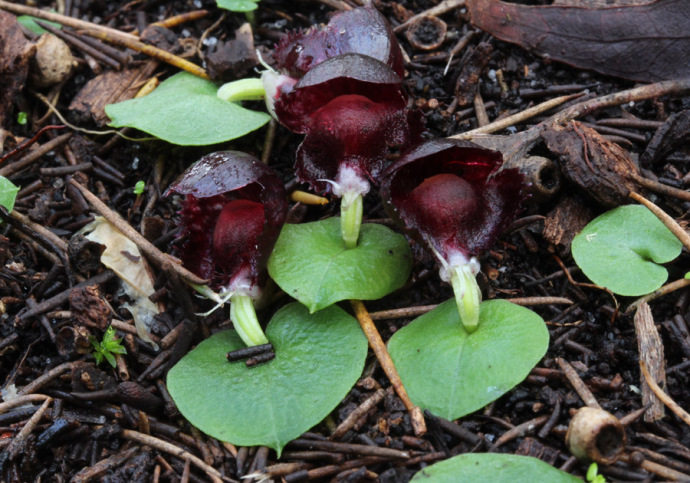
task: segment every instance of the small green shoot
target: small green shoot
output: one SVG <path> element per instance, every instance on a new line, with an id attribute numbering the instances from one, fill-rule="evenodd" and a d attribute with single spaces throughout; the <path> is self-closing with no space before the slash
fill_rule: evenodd
<path id="1" fill-rule="evenodd" d="M 138 180 L 133 189 L 133 193 L 139 196 L 143 194 L 145 187 L 145 182 L 142 180 Z"/>
<path id="2" fill-rule="evenodd" d="M 598 466 L 596 462 L 590 464 L 587 472 L 586 477 L 587 482 L 592 483 L 607 483 L 605 477 L 602 475 L 598 474 Z"/>
<path id="3" fill-rule="evenodd" d="M 91 336 L 90 341 L 94 349 L 94 356 L 96 360 L 96 364 L 99 365 L 106 359 L 112 367 L 116 367 L 116 360 L 114 354 L 126 354 L 126 349 L 121 344 L 120 339 L 116 338 L 115 333 L 115 329 L 110 325 L 105 332 L 101 343 L 95 337 Z"/>
<path id="4" fill-rule="evenodd" d="M 28 116 L 26 112 L 22 111 L 20 111 L 17 115 L 17 123 L 20 125 L 25 125 L 27 124 Z"/>

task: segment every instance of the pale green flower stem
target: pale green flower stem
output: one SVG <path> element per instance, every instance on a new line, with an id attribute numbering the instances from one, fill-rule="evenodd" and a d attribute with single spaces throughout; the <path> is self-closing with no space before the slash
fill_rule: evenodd
<path id="1" fill-rule="evenodd" d="M 247 295 L 239 294 L 235 294 L 231 297 L 230 318 L 236 331 L 245 344 L 249 347 L 269 343 L 259 323 L 254 307 L 252 298 Z"/>
<path id="2" fill-rule="evenodd" d="M 250 100 L 260 100 L 264 99 L 266 94 L 264 85 L 262 80 L 258 78 L 246 78 L 224 84 L 217 90 L 217 97 L 230 102 L 234 102 Z"/>
<path id="3" fill-rule="evenodd" d="M 476 277 L 472 272 L 469 264 L 462 264 L 450 269 L 451 273 L 451 282 L 455 296 L 460 318 L 465 330 L 469 333 L 474 332 L 477 328 L 479 321 L 479 313 L 481 301 L 481 292 L 477 282 Z"/>
<path id="4" fill-rule="evenodd" d="M 351 192 L 344 193 L 341 203 L 341 234 L 346 248 L 351 249 L 357 246 L 362 221 L 363 209 L 363 197 L 361 193 Z"/>
<path id="5" fill-rule="evenodd" d="M 269 343 L 259 323 L 252 298 L 248 295 L 228 292 L 218 294 L 205 285 L 189 284 L 199 293 L 218 304 L 210 312 L 225 304 L 230 299 L 230 318 L 236 331 L 240 337 L 247 346 L 253 346 Z"/>

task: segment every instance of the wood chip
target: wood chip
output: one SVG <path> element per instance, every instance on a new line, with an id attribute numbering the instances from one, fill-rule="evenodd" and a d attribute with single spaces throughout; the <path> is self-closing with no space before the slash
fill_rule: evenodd
<path id="1" fill-rule="evenodd" d="M 663 388 L 666 384 L 664 356 L 664 347 L 658 332 L 654 324 L 654 320 L 649 305 L 645 301 L 639 305 L 634 317 L 634 321 L 640 358 L 645 364 L 651 375 Z M 649 422 L 657 421 L 665 416 L 664 404 L 655 394 L 647 383 L 645 377 L 641 374 L 642 405 L 652 404 L 644 415 L 644 421 Z"/>

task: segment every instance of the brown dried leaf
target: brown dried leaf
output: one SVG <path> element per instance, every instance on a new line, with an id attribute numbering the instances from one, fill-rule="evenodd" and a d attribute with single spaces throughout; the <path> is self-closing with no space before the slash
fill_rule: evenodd
<path id="1" fill-rule="evenodd" d="M 105 330 L 110 321 L 110 310 L 108 305 L 101 297 L 99 289 L 97 285 L 73 288 L 69 296 L 70 308 L 74 318 L 78 321 L 79 325 L 90 327 L 94 327 L 100 330 Z"/>
<path id="2" fill-rule="evenodd" d="M 639 189 L 630 175 L 638 174 L 638 167 L 632 160 L 626 150 L 604 138 L 595 131 L 576 121 L 572 121 L 564 126 L 558 126 L 545 131 L 542 136 L 548 147 L 558 158 L 562 173 L 568 179 L 582 188 L 593 198 L 604 206 L 614 207 L 626 202 L 630 191 Z"/>
<path id="3" fill-rule="evenodd" d="M 652 82 L 690 76 L 690 28 L 690 3 L 686 0 L 658 0 L 646 5 L 593 8 L 548 6 L 525 6 L 493 0 L 467 0 L 467 5 L 474 25 L 505 41 L 515 43 L 535 53 L 579 68 L 595 70 L 600 73 L 638 81 Z"/>

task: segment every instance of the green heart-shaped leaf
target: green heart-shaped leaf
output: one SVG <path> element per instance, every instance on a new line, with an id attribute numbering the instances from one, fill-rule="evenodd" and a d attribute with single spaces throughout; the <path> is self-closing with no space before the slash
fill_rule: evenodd
<path id="1" fill-rule="evenodd" d="M 216 144 L 240 137 L 261 127 L 271 118 L 268 114 L 245 109 L 237 104 L 219 99 L 216 95 L 218 88 L 214 83 L 185 72 L 181 72 L 164 81 L 150 95 L 106 106 L 105 111 L 112 120 L 110 125 L 116 127 L 133 127 L 174 144 L 183 145 L 205 145 Z"/>
<path id="2" fill-rule="evenodd" d="M 4 176 L 0 176 L 0 205 L 3 206 L 10 213 L 13 209 L 14 205 L 19 188 L 6 178 Z"/>
<path id="3" fill-rule="evenodd" d="M 516 455 L 492 453 L 482 454 L 463 454 L 432 465 L 416 473 L 411 482 L 422 483 L 454 483 L 459 481 L 476 482 L 507 483 L 533 483 L 538 482 L 561 483 L 583 483 L 579 478 L 559 470 L 548 464 L 536 458 Z"/>
<path id="4" fill-rule="evenodd" d="M 658 265 L 675 259 L 681 252 L 682 244 L 662 222 L 644 206 L 638 205 L 620 206 L 598 217 L 591 222 L 572 241 L 572 254 L 577 264 L 592 282 L 607 288 L 615 293 L 626 296 L 637 296 L 651 293 L 663 285 L 669 276 L 666 268 Z"/>
<path id="5" fill-rule="evenodd" d="M 275 360 L 249 369 L 243 362 L 228 363 L 225 353 L 245 346 L 234 331 L 224 331 L 205 340 L 169 371 L 167 383 L 171 395 L 180 411 L 189 422 L 206 433 L 220 440 L 243 446 L 264 445 L 275 449 L 279 456 L 285 444 L 317 424 L 337 406 L 361 375 L 367 351 L 367 341 L 355 319 L 335 305 L 312 316 L 301 304 L 293 303 L 279 310 L 268 325 L 266 335 L 275 348 Z"/>
<path id="6" fill-rule="evenodd" d="M 259 0 L 216 0 L 216 3 L 219 8 L 221 8 L 232 11 L 241 12 L 246 12 L 255 10 L 258 6 L 257 4 Z"/>
<path id="7" fill-rule="evenodd" d="M 401 287 L 409 277 L 412 259 L 409 246 L 403 236 L 382 225 L 362 224 L 358 246 L 348 250 L 343 245 L 339 216 L 320 221 L 303 224 L 288 224 L 284 226 L 268 263 L 268 269 L 271 276 L 284 291 L 301 302 L 314 312 L 346 299 L 372 300 L 380 298 Z"/>
<path id="8" fill-rule="evenodd" d="M 427 409 L 436 415 L 449 420 L 456 419 L 479 409 L 501 396 L 523 380 L 547 351 L 549 337 L 545 323 L 536 313 L 507 301 L 497 300 L 483 302 L 480 307 L 479 322 L 477 330 L 471 334 L 466 333 L 460 321 L 456 303 L 453 298 L 418 318 L 394 334 L 388 344 L 388 348 L 411 400 L 423 409 Z"/>

